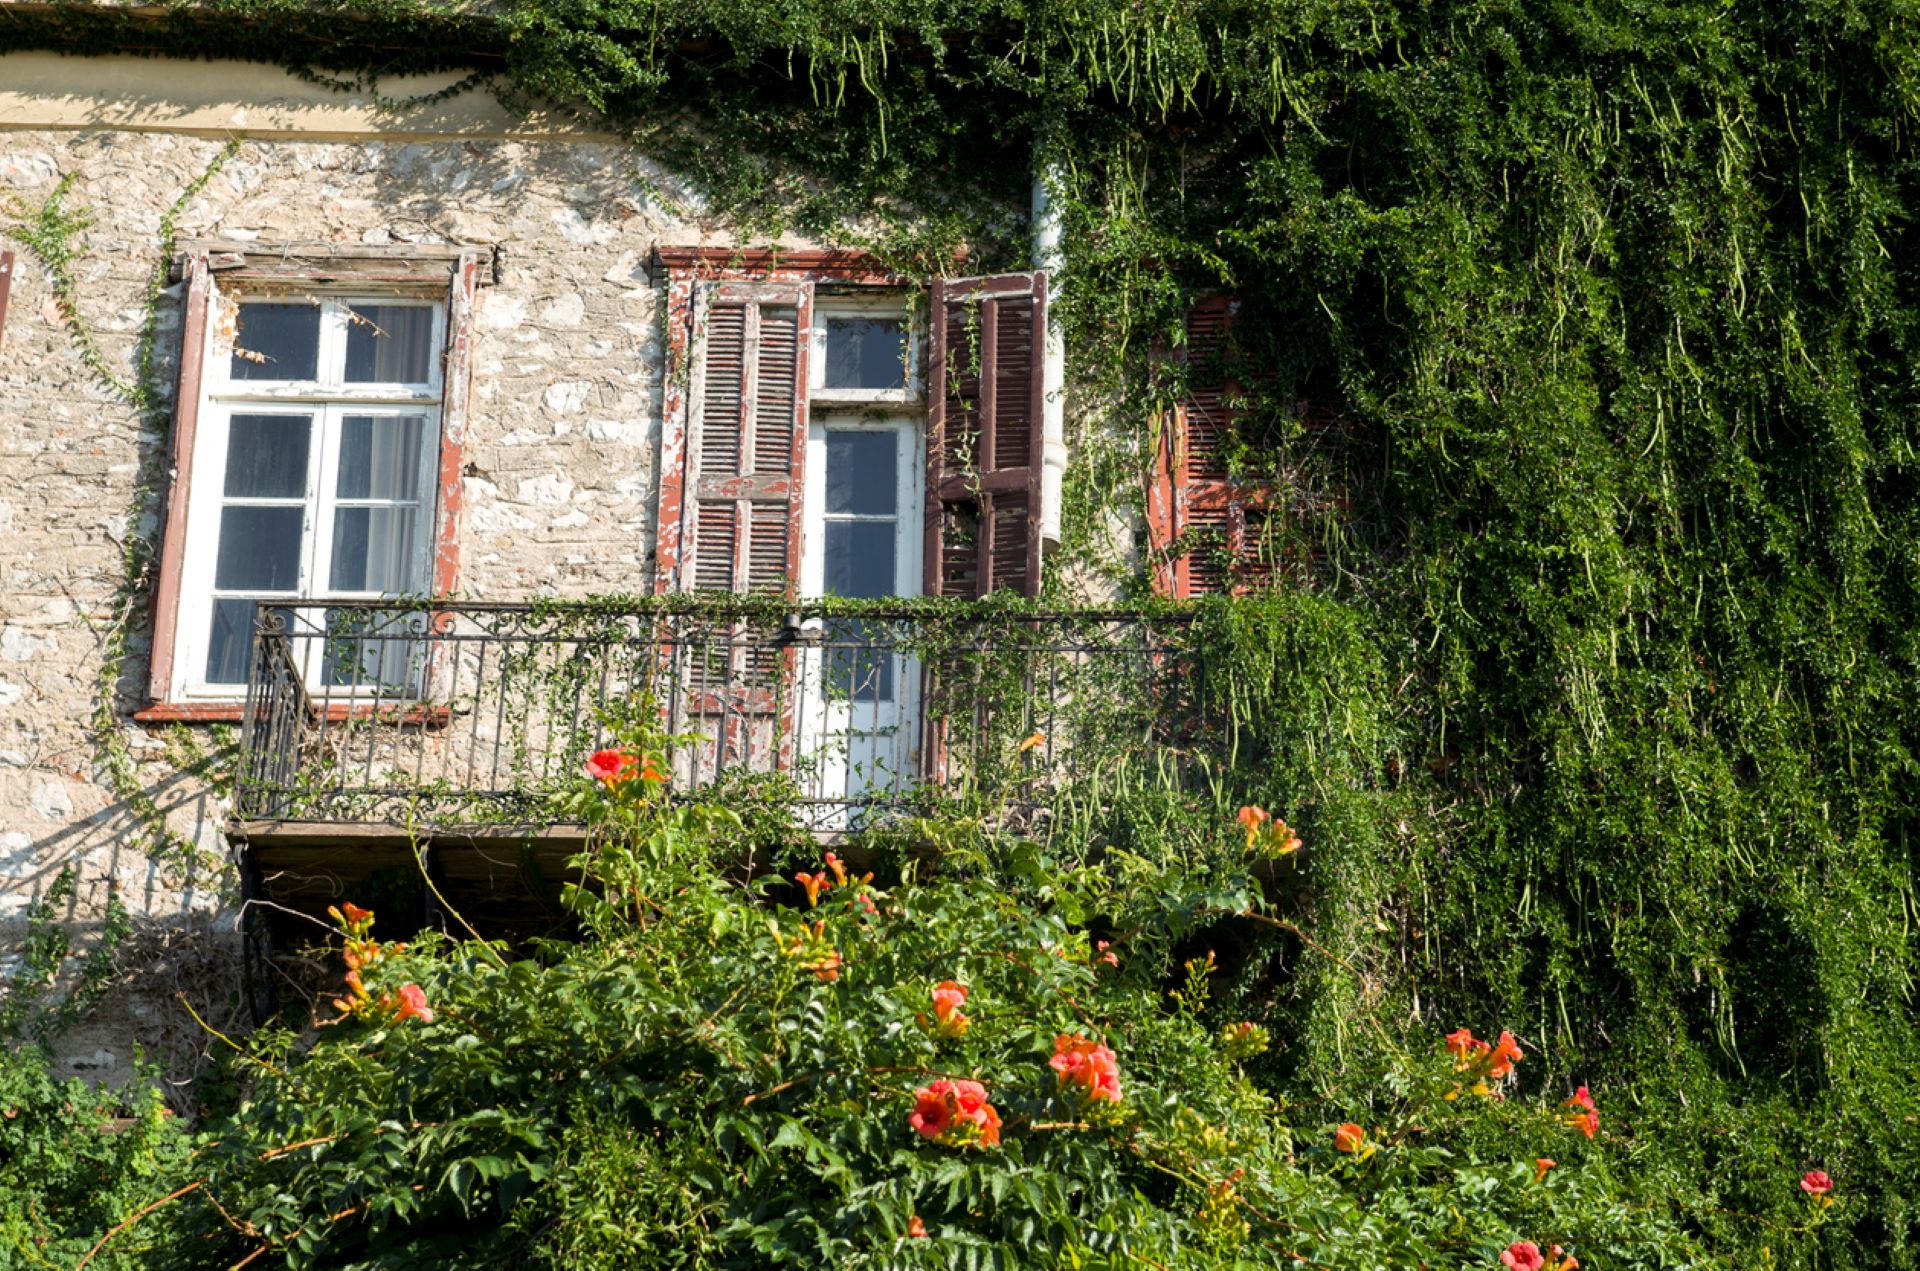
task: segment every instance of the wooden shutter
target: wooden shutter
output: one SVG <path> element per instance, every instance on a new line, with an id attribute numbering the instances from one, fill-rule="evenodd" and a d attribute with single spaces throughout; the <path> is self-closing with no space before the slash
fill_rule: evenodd
<path id="1" fill-rule="evenodd" d="M 924 586 L 929 594 L 979 597 L 1004 587 L 1030 597 L 1038 594 L 1041 568 L 1041 480 L 1043 445 L 1043 364 L 1046 326 L 1046 277 L 1040 272 L 935 281 L 932 291 Z"/>
<path id="2" fill-rule="evenodd" d="M 1157 590 L 1176 598 L 1245 590 L 1272 583 L 1265 530 L 1274 503 L 1272 483 L 1235 481 L 1227 465 L 1242 411 L 1243 387 L 1227 370 L 1240 302 L 1231 296 L 1211 296 L 1196 303 L 1186 317 L 1186 343 L 1174 356 L 1186 366 L 1189 381 L 1184 395 L 1160 429 L 1147 503 L 1147 522 Z"/>
<path id="3" fill-rule="evenodd" d="M 694 297 L 694 365 L 684 444 L 670 448 L 683 454 L 681 533 L 675 581 L 677 589 L 794 594 L 799 573 L 806 428 L 806 354 L 812 290 L 807 284 L 721 282 L 701 285 Z"/>

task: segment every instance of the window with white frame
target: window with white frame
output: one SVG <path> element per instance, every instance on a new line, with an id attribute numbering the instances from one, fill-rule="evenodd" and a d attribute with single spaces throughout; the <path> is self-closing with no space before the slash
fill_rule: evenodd
<path id="1" fill-rule="evenodd" d="M 934 280 L 926 293 L 858 254 L 661 247 L 656 256 L 667 272 L 669 358 L 687 373 L 684 389 L 670 382 L 663 412 L 657 585 L 661 591 L 832 594 L 823 571 L 819 591 L 807 582 L 802 555 L 827 550 L 810 531 L 826 524 L 805 497 L 810 421 L 841 413 L 912 423 L 923 460 L 920 523 L 902 528 L 922 562 L 920 585 L 925 594 L 976 598 L 998 590 L 1038 595 L 1044 502 L 1046 277 L 1043 271 Z"/>
<path id="2" fill-rule="evenodd" d="M 920 392 L 917 337 L 904 296 L 898 294 L 821 294 L 816 300 L 810 397 L 814 402 L 907 403 L 917 399 Z"/>
<path id="3" fill-rule="evenodd" d="M 815 301 L 810 402 L 814 422 L 809 430 L 802 594 L 874 598 L 919 593 L 922 519 L 918 512 L 924 415 L 917 363 L 916 337 L 906 296 L 892 292 L 879 294 L 820 294 Z"/>
<path id="4" fill-rule="evenodd" d="M 246 685 L 255 601 L 298 602 L 418 594 L 431 589 L 435 479 L 440 446 L 446 314 L 442 301 L 401 295 L 244 293 L 217 299 L 191 463 L 196 476 L 188 508 L 172 686 L 174 700 L 234 699 Z M 365 669 L 328 667 L 329 682 L 364 683 Z"/>

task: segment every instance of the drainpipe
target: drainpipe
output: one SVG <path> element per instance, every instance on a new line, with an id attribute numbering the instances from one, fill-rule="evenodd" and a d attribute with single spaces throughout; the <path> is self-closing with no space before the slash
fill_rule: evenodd
<path id="1" fill-rule="evenodd" d="M 1064 263 L 1062 215 L 1056 199 L 1065 182 L 1059 161 L 1037 156 L 1031 196 L 1031 250 L 1035 268 L 1047 272 L 1049 318 L 1044 335 L 1042 495 L 1041 535 L 1044 543 L 1057 546 L 1061 537 L 1062 487 L 1067 461 L 1064 410 L 1065 355 L 1060 323 L 1053 315 L 1060 297 L 1060 274 Z"/>

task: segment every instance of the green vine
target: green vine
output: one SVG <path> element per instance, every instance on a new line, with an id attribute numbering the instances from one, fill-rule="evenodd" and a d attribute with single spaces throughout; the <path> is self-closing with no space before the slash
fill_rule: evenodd
<path id="1" fill-rule="evenodd" d="M 77 878 L 71 865 L 60 870 L 46 890 L 24 910 L 25 933 L 19 947 L 20 963 L 0 986 L 0 1055 L 12 1041 L 27 1039 L 44 1048 L 56 1037 L 80 1022 L 107 991 L 115 975 L 119 950 L 132 931 L 132 923 L 115 887 L 111 886 L 97 937 L 73 974 L 73 982 L 62 991 L 57 991 L 72 954 L 70 939 L 60 920 L 60 908 L 73 898 Z"/>
<path id="2" fill-rule="evenodd" d="M 1200 291 L 1240 294 L 1249 397 L 1235 469 L 1298 492 L 1268 523 L 1275 558 L 1304 562 L 1286 600 L 1222 606 L 1208 628 L 1266 732 L 1228 757 L 1238 778 L 1299 818 L 1313 857 L 1304 927 L 1340 960 L 1296 971 L 1282 940 L 1216 993 L 1286 1023 L 1269 1080 L 1339 1086 L 1368 1003 L 1443 1027 L 1508 1025 L 1550 1055 L 1525 1078 L 1566 1091 L 1590 1080 L 1631 1088 L 1610 1124 L 1713 1236 L 1733 1241 L 1734 1211 L 1794 1226 L 1792 1178 L 1818 1163 L 1853 1188 L 1803 1264 L 1916 1266 L 1920 1035 L 1914 1016 L 1920 665 L 1919 256 L 1911 249 L 1919 187 L 1920 35 L 1907 8 L 1874 0 L 1808 5 L 1736 0 L 1514 4 L 1509 0 L 969 0 L 652 5 L 619 0 L 509 0 L 484 19 L 380 0 L 297 14 L 287 0 L 233 0 L 141 20 L 58 14 L 0 26 L 0 46 L 217 51 L 328 70 L 499 69 L 499 92 L 598 110 L 751 235 L 790 228 L 934 266 L 964 242 L 970 273 L 1028 264 L 1025 210 L 1037 137 L 1058 148 L 1069 250 L 1061 303 L 1077 402 L 1100 404 L 1075 437 L 1063 568 L 1109 569 L 1091 512 L 1138 508 L 1149 439 L 1180 384 L 1153 365 Z"/>
<path id="3" fill-rule="evenodd" d="M 156 233 L 161 248 L 143 299 L 143 314 L 130 378 L 116 373 L 81 310 L 75 264 L 85 256 L 84 236 L 95 220 L 90 212 L 68 204 L 75 174 L 65 174 L 37 209 L 11 199 L 5 229 L 33 253 L 46 269 L 56 305 L 82 363 L 110 393 L 132 409 L 144 436 L 155 439 L 136 477 L 121 547 L 121 576 L 107 621 L 96 631 L 103 650 L 90 721 L 97 770 L 118 801 L 142 828 L 151 857 L 178 865 L 195 857 L 197 847 L 170 827 L 166 815 L 146 789 L 122 725 L 119 704 L 132 636 L 145 623 L 155 549 L 142 527 L 150 516 L 157 522 L 161 477 L 167 466 L 165 440 L 171 429 L 172 403 L 157 371 L 161 315 L 179 216 L 241 146 L 238 139 L 230 140 L 162 215 Z"/>

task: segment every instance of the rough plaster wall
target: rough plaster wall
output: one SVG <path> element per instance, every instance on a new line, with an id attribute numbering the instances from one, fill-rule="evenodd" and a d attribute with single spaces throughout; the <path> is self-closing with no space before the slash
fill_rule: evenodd
<path id="1" fill-rule="evenodd" d="M 179 218 L 181 236 L 344 242 L 463 241 L 504 247 L 504 280 L 478 294 L 459 590 L 488 600 L 642 590 L 649 585 L 662 348 L 659 296 L 643 269 L 654 242 L 709 242 L 716 236 L 690 218 L 691 198 L 628 149 L 602 143 L 450 140 L 424 143 L 248 141 Z M 81 868 L 81 891 L 68 912 L 82 927 L 100 912 L 110 879 L 152 942 L 174 942 L 186 930 L 232 933 L 217 863 L 225 857 L 218 802 L 169 760 L 166 732 L 123 722 L 153 796 L 213 864 L 168 877 L 147 862 L 130 817 L 96 778 L 89 726 L 102 637 L 121 580 L 120 543 L 130 531 L 152 536 L 154 525 L 127 526 L 139 464 L 164 446 L 82 366 L 37 262 L 22 250 L 0 360 L 0 977 L 17 966 L 21 913 L 69 861 Z M 129 375 L 162 214 L 217 156 L 219 141 L 161 133 L 0 131 L 0 193 L 37 207 L 64 173 L 78 174 L 68 205 L 96 216 L 78 266 L 80 307 L 116 372 Z M 108 1013 L 60 1047 L 71 1068 L 103 1077 L 123 1069 L 133 1034 L 164 1056 L 171 1048 L 136 992 L 127 1012 Z M 135 707 L 146 682 L 144 630 L 122 685 L 122 713 Z M 161 353 L 173 356 L 179 323 L 177 286 L 162 309 Z"/>

